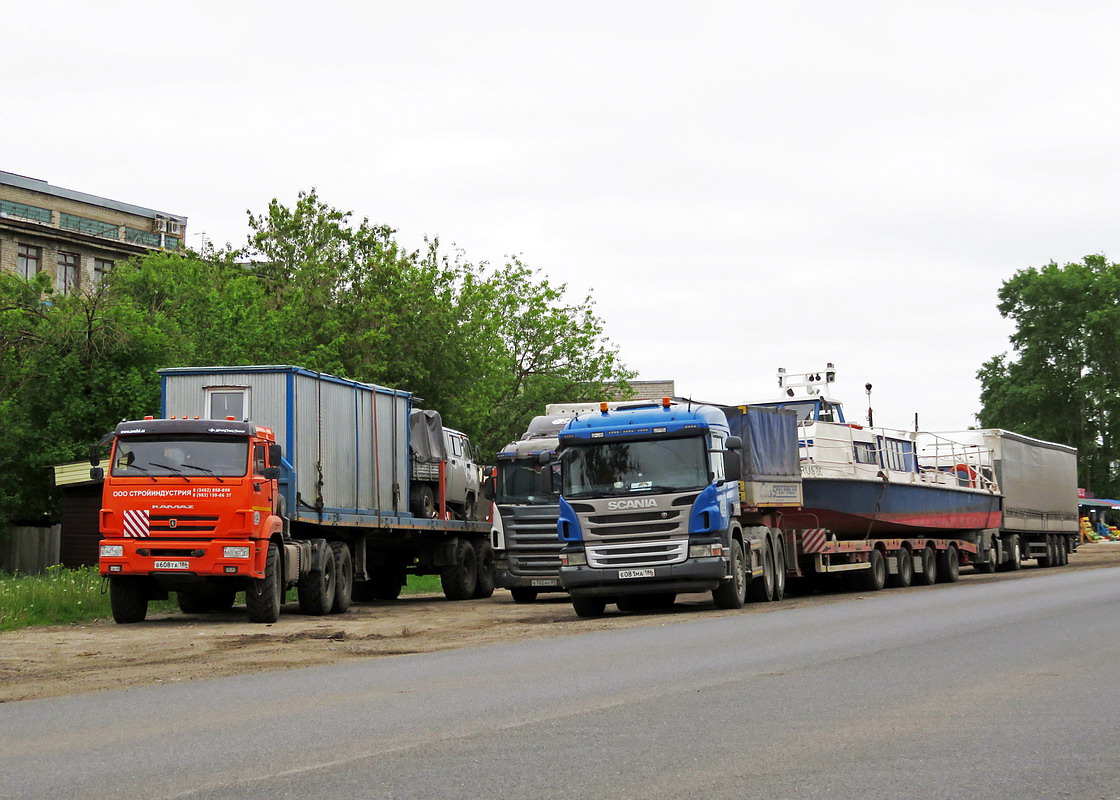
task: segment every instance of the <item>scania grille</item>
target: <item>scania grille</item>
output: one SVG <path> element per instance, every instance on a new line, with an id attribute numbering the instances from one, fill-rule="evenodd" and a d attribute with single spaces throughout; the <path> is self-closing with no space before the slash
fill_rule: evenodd
<path id="1" fill-rule="evenodd" d="M 633 543 L 589 544 L 585 547 L 589 566 L 597 568 L 621 568 L 659 566 L 685 562 L 688 550 L 688 539 L 679 539 L 666 541 Z"/>

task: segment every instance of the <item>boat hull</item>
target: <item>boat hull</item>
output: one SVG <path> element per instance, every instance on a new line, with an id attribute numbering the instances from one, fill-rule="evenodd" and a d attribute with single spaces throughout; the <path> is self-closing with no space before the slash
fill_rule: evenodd
<path id="1" fill-rule="evenodd" d="M 808 527 L 828 529 L 840 538 L 864 538 L 868 536 L 887 534 L 932 536 L 960 531 L 1000 527 L 1002 521 L 1001 498 L 997 494 L 944 487 L 843 479 L 825 479 L 807 478 L 803 481 L 804 503 L 801 511 L 782 516 L 790 527 Z"/>

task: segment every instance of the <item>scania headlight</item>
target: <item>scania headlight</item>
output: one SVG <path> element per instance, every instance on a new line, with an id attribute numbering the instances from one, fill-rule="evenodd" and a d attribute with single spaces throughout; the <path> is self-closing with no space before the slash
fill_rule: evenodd
<path id="1" fill-rule="evenodd" d="M 250 556 L 251 548 L 247 546 L 225 546 L 223 549 L 223 557 L 228 558 L 248 559 Z"/>
<path id="2" fill-rule="evenodd" d="M 721 544 L 718 543 L 714 544 L 698 544 L 690 545 L 689 550 L 689 558 L 720 557 L 723 553 L 723 548 Z"/>
<path id="3" fill-rule="evenodd" d="M 99 553 L 101 557 L 123 557 L 123 545 L 110 545 L 102 544 L 99 548 Z"/>

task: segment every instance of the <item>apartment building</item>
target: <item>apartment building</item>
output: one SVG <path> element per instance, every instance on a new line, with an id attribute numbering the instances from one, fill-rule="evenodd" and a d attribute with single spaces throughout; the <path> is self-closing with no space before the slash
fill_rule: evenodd
<path id="1" fill-rule="evenodd" d="M 0 171 L 0 269 L 30 278 L 42 271 L 50 274 L 57 292 L 66 293 L 96 285 L 115 262 L 156 249 L 177 250 L 183 246 L 188 218 L 51 185 L 45 181 Z"/>

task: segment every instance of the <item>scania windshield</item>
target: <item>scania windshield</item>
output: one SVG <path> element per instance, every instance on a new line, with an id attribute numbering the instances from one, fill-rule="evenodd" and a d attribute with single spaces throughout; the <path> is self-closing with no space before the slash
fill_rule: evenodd
<path id="1" fill-rule="evenodd" d="M 709 484 L 706 439 L 701 436 L 640 441 L 600 442 L 570 446 L 563 453 L 562 492 L 565 498 L 652 492 L 682 491 L 701 488 Z"/>
<path id="2" fill-rule="evenodd" d="M 558 464 L 541 465 L 536 455 L 532 457 L 510 461 L 499 461 L 497 468 L 497 495 L 494 501 L 501 505 L 540 505 L 555 504 L 559 501 L 553 474 L 560 468 Z"/>
<path id="3" fill-rule="evenodd" d="M 179 435 L 173 437 L 131 436 L 118 438 L 110 473 L 117 477 L 130 477 L 173 476 L 187 479 L 213 477 L 240 477 L 246 475 L 248 466 L 248 439 L 240 437 L 223 437 Z"/>

